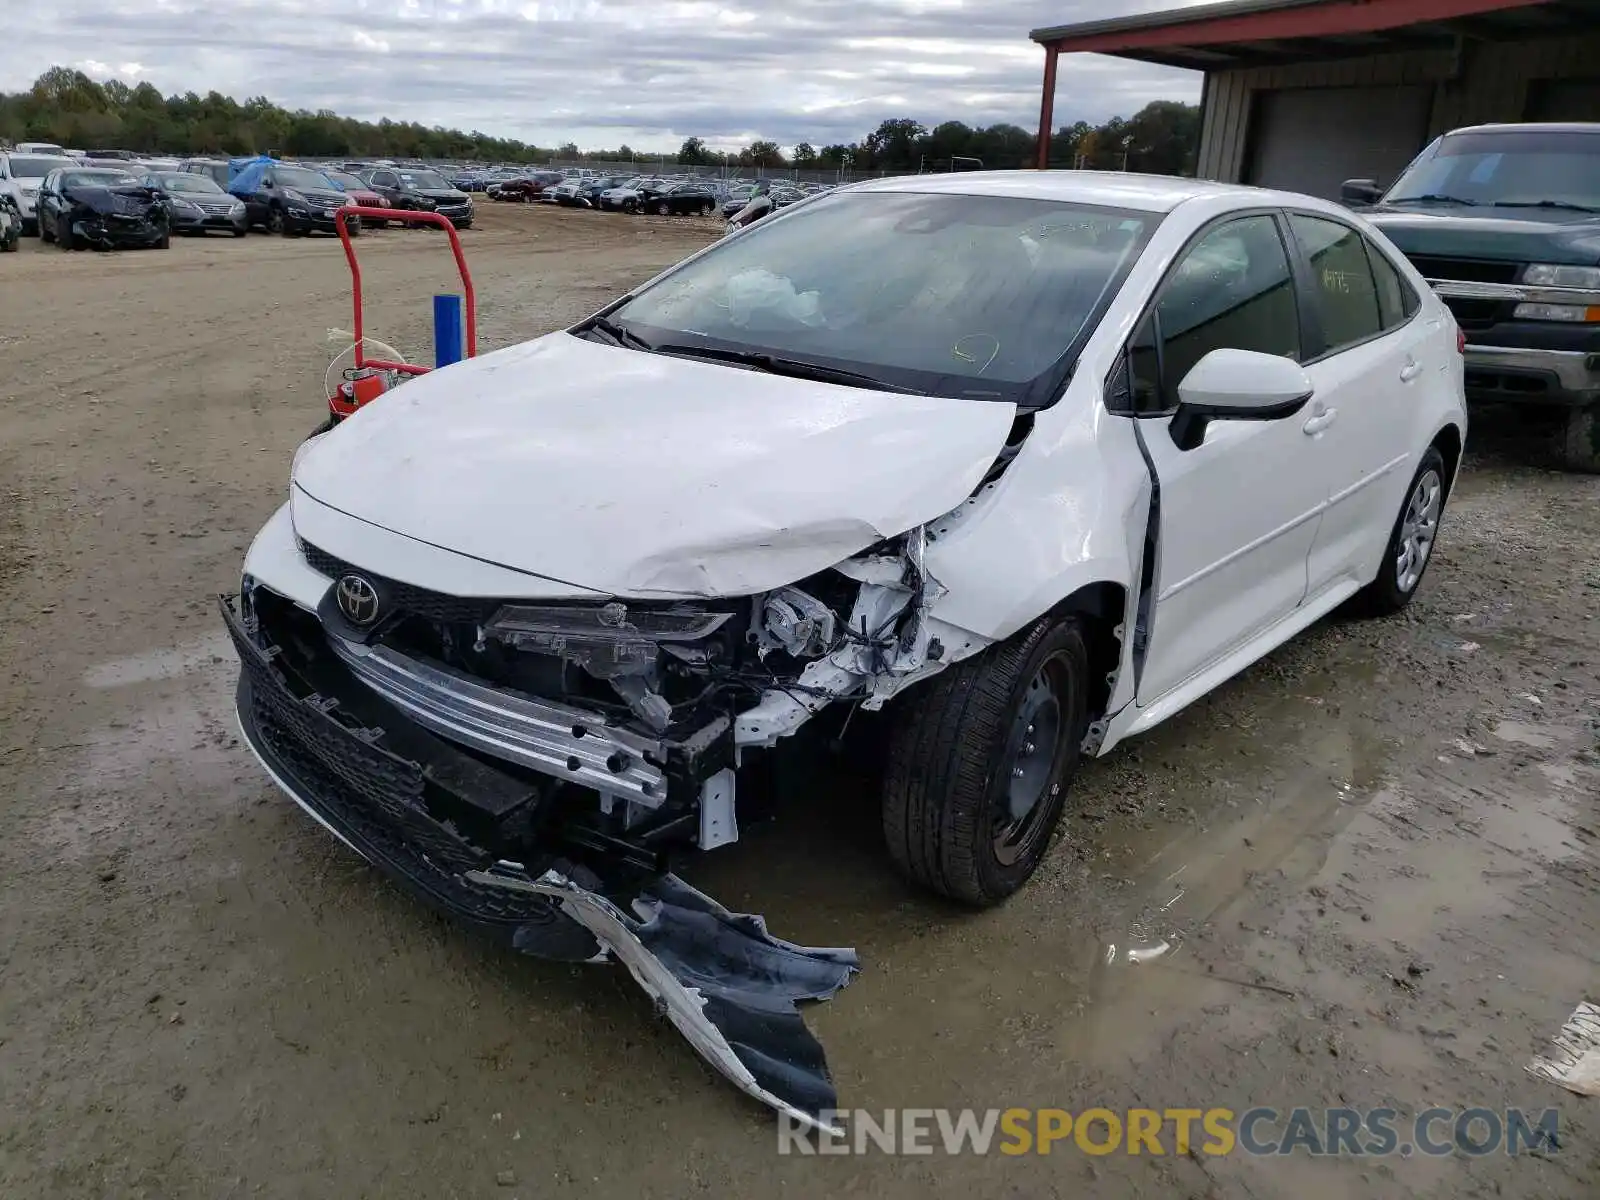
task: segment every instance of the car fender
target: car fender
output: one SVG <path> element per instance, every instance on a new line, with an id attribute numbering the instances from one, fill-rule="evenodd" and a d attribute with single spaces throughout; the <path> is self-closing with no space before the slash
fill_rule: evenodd
<path id="1" fill-rule="evenodd" d="M 1084 588 L 1108 583 L 1122 589 L 1130 605 L 1134 598 L 1148 522 L 1151 482 L 1130 421 L 1108 415 L 1100 404 L 1098 375 L 1081 372 L 1058 404 L 1034 414 L 1015 456 L 1000 474 L 981 485 L 961 507 L 928 525 L 927 571 L 946 591 L 931 611 L 936 618 L 995 640 L 1005 639 Z M 1022 416 L 1013 431 L 1013 440 L 1030 418 Z"/>

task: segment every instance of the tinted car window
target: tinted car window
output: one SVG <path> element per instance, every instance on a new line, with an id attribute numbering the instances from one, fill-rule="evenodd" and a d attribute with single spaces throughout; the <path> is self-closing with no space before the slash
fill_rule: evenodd
<path id="1" fill-rule="evenodd" d="M 1420 299 L 1383 252 L 1370 242 L 1366 242 L 1366 249 L 1376 285 L 1380 316 L 1384 330 L 1393 329 L 1411 318 L 1420 306 Z"/>
<path id="2" fill-rule="evenodd" d="M 1320 307 L 1326 351 L 1332 352 L 1377 335 L 1383 330 L 1377 289 L 1365 249 L 1365 240 L 1356 230 L 1334 221 L 1293 213 L 1290 222 L 1312 268 L 1313 288 Z"/>
<path id="3" fill-rule="evenodd" d="M 1156 309 L 1161 338 L 1161 386 L 1169 401 L 1176 400 L 1178 383 L 1207 353 L 1220 348 L 1242 349 L 1297 359 L 1301 357 L 1299 317 L 1288 257 L 1274 219 L 1266 214 L 1241 218 L 1216 227 L 1188 250 L 1170 278 Z"/>

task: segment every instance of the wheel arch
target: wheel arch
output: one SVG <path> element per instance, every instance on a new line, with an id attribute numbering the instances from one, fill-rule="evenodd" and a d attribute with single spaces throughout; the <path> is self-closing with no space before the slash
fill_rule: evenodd
<path id="1" fill-rule="evenodd" d="M 1083 625 L 1090 661 L 1089 698 L 1091 741 L 1101 730 L 1108 714 L 1123 658 L 1128 596 L 1128 586 L 1115 580 L 1104 579 L 1080 585 L 1051 608 L 1048 615 L 1059 618 L 1077 617 Z"/>
<path id="2" fill-rule="evenodd" d="M 1439 450 L 1446 466 L 1446 485 L 1445 490 L 1447 498 L 1453 489 L 1463 454 L 1464 443 L 1462 430 L 1453 421 L 1441 427 L 1430 443 L 1430 447 Z"/>

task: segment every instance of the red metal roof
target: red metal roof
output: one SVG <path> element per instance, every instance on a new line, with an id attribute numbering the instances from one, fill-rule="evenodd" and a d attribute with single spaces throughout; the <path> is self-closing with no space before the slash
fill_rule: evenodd
<path id="1" fill-rule="evenodd" d="M 1587 0 L 1227 0 L 1223 3 L 1036 30 L 1031 39 L 1062 52 L 1094 52 L 1200 68 L 1251 59 L 1247 47 L 1259 47 L 1259 57 L 1295 58 L 1399 48 L 1433 38 L 1560 35 L 1577 27 L 1600 27 L 1600 6 Z"/>

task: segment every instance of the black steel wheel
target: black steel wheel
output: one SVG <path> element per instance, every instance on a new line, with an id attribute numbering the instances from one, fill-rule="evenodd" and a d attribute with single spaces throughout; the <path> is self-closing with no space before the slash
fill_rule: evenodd
<path id="1" fill-rule="evenodd" d="M 914 882 L 976 907 L 998 904 L 1019 889 L 1039 867 L 1062 813 L 1087 726 L 1089 657 L 1085 631 L 1078 617 L 1043 617 L 1028 629 L 984 653 L 954 665 L 906 694 L 894 719 L 885 774 L 883 821 L 887 847 L 898 868 Z"/>

